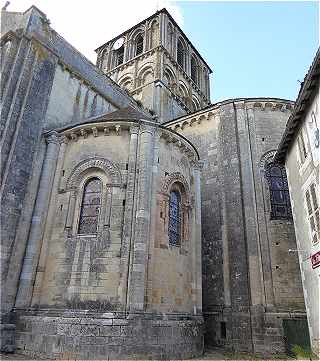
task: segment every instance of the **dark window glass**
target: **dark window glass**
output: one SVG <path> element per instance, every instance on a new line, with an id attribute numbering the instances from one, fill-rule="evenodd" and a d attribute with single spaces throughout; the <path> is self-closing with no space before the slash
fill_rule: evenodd
<path id="1" fill-rule="evenodd" d="M 191 61 L 191 78 L 197 85 L 197 65 L 196 61 L 192 56 Z"/>
<path id="2" fill-rule="evenodd" d="M 82 202 L 81 206 L 79 223 L 78 232 L 80 234 L 96 234 L 98 226 L 98 219 L 101 207 L 101 181 L 97 178 L 92 178 L 87 181 L 84 187 Z"/>
<path id="3" fill-rule="evenodd" d="M 288 185 L 285 168 L 280 165 L 272 163 L 266 166 L 266 176 L 268 181 L 270 193 L 271 211 L 271 219 L 292 219 L 292 214 L 290 200 Z"/>
<path id="4" fill-rule="evenodd" d="M 226 339 L 226 322 L 220 322 L 220 329 L 221 337 L 222 339 Z"/>
<path id="5" fill-rule="evenodd" d="M 121 46 L 117 51 L 117 66 L 123 63 L 124 59 L 124 46 Z"/>
<path id="6" fill-rule="evenodd" d="M 177 61 L 180 66 L 184 69 L 184 64 L 185 52 L 184 47 L 181 41 L 179 39 L 177 46 Z"/>
<path id="7" fill-rule="evenodd" d="M 169 211 L 169 225 L 168 229 L 169 237 L 169 245 L 178 246 L 180 245 L 181 231 L 181 198 L 179 193 L 175 191 L 170 192 Z"/>
<path id="8" fill-rule="evenodd" d="M 136 56 L 142 53 L 143 51 L 143 39 L 142 35 L 138 35 L 136 39 L 136 45 L 135 56 Z"/>

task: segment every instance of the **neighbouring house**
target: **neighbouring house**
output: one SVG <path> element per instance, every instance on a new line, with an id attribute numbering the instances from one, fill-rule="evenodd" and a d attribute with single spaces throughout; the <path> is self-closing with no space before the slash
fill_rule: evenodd
<path id="1" fill-rule="evenodd" d="M 289 118 L 281 141 L 274 160 L 286 166 L 297 244 L 296 249 L 291 249 L 292 253 L 297 252 L 299 256 L 300 267 L 312 350 L 319 355 L 319 329 L 320 325 L 319 321 L 320 311 L 319 301 L 320 267 L 320 215 L 319 174 L 320 140 L 319 134 L 320 118 L 319 88 L 320 68 L 320 52 L 319 48 L 313 62 L 302 84 L 293 112 Z"/>

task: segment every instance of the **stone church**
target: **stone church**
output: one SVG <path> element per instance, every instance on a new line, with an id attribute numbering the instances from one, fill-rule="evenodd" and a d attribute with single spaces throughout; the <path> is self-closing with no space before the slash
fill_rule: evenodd
<path id="1" fill-rule="evenodd" d="M 98 62 L 95 66 L 51 28 L 47 16 L 34 6 L 22 13 L 2 10 L 1 65 L 1 268 L 1 350 L 8 352 L 15 350 L 33 357 L 107 359 L 140 358 L 189 358 L 201 355 L 205 346 L 220 346 L 230 350 L 263 353 L 284 353 L 287 325 L 305 321 L 305 310 L 297 254 L 287 251 L 296 248 L 285 168 L 271 162 L 294 104 L 290 100 L 272 98 L 237 98 L 211 104 L 209 90 L 211 69 L 168 12 L 163 9 L 96 49 Z"/>

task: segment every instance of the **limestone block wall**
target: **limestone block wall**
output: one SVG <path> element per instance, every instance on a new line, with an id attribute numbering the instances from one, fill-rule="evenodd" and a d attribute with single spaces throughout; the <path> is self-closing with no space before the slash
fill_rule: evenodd
<path id="1" fill-rule="evenodd" d="M 40 172 L 45 154 L 45 144 L 41 135 L 44 129 L 50 129 L 55 126 L 65 126 L 72 123 L 81 116 L 93 115 L 114 110 L 135 103 L 112 80 L 108 78 L 50 27 L 46 15 L 36 8 L 32 7 L 23 13 L 1 12 L 2 25 L 1 48 L 2 61 L 1 94 L 2 109 L 1 116 L 1 200 L 2 246 L 1 257 L 3 294 L 7 296 L 2 298 L 2 308 L 6 313 L 13 306 L 26 243 L 26 239 L 32 218 L 36 190 L 39 186 Z"/>
<path id="2" fill-rule="evenodd" d="M 17 320 L 17 347 L 23 353 L 34 356 L 66 357 L 70 356 L 98 358 L 104 357 L 123 358 L 150 354 L 156 357 L 180 358 L 200 355 L 203 349 L 203 327 L 201 307 L 201 261 L 200 176 L 197 152 L 189 142 L 177 134 L 150 121 L 103 121 L 103 117 L 89 119 L 79 125 L 46 134 L 46 150 L 33 215 L 34 221 L 31 225 L 15 305 L 15 312 Z M 80 228 L 86 184 L 91 178 L 100 179 L 102 189 L 95 233 L 81 232 Z M 168 227 L 158 228 L 162 221 L 169 218 L 169 198 L 172 190 L 181 193 L 181 233 L 178 244 L 170 245 L 168 238 Z"/>
<path id="3" fill-rule="evenodd" d="M 1 147 L 2 151 L 1 164 L 1 192 L 2 256 L 2 269 L 1 274 L 3 287 L 10 272 L 9 267 L 9 260 L 14 251 L 16 234 L 25 202 L 25 195 L 27 191 L 28 182 L 32 173 L 32 166 L 35 155 L 38 149 L 39 141 L 43 127 L 43 121 L 54 76 L 57 59 L 54 55 L 44 50 L 40 58 L 37 44 L 25 38 L 20 38 L 16 35 L 11 35 L 14 37 L 10 40 L 10 48 L 3 62 L 5 76 L 2 83 L 1 100 L 3 105 L 1 115 Z M 16 278 L 16 271 L 21 259 L 13 257 L 11 266 Z M 9 294 L 11 305 L 15 295 Z M 11 274 L 8 279 L 12 278 Z"/>
<path id="4" fill-rule="evenodd" d="M 207 330 L 207 342 L 217 344 L 231 344 L 238 349 L 266 350 L 267 339 L 273 352 L 284 351 L 282 322 L 283 318 L 300 317 L 304 311 L 301 282 L 295 256 L 288 253 L 289 248 L 294 248 L 294 232 L 292 220 L 271 220 L 270 193 L 265 174 L 265 164 L 272 159 L 284 128 L 292 106 L 290 102 L 274 99 L 239 99 L 214 105 L 210 108 L 165 124 L 189 139 L 198 149 L 203 164 L 201 182 L 202 215 L 203 304 Z M 284 312 L 280 319 L 273 318 L 273 312 Z"/>
<path id="5" fill-rule="evenodd" d="M 152 212 L 156 218 L 153 236 L 150 245 L 150 256 L 148 266 L 148 286 L 147 295 L 148 309 L 169 312 L 201 313 L 201 295 L 199 282 L 201 262 L 200 241 L 201 227 L 199 214 L 196 214 L 200 195 L 196 187 L 199 180 L 199 169 L 193 169 L 194 165 L 175 143 L 168 143 L 167 139 L 161 138 L 157 150 L 157 168 L 155 181 L 156 193 L 156 203 Z M 171 244 L 169 238 L 170 191 L 177 190 L 181 195 L 182 205 L 180 219 L 182 230 L 180 241 L 178 245 Z"/>
<path id="6" fill-rule="evenodd" d="M 62 127 L 68 124 L 76 123 L 83 119 L 113 111 L 117 109 L 115 105 L 113 104 L 100 94 L 96 92 L 87 81 L 81 77 L 79 77 L 73 72 L 61 63 L 59 63 L 56 68 L 55 74 L 45 119 L 45 128 L 49 129 Z"/>
<path id="7" fill-rule="evenodd" d="M 40 357 L 58 359 L 95 359 L 99 360 L 108 358 L 112 360 L 135 359 L 187 359 L 201 356 L 203 349 L 203 332 L 201 320 L 156 319 L 151 317 L 146 319 L 128 318 L 120 318 L 112 314 L 105 313 L 98 322 L 94 314 L 89 312 L 75 315 L 67 314 L 63 317 L 56 315 L 39 316 L 30 314 L 19 317 L 18 326 L 17 348 L 19 352 L 34 358 Z"/>
<path id="8" fill-rule="evenodd" d="M 126 181 L 126 171 L 127 157 L 129 150 L 129 133 L 124 131 L 120 136 L 115 131 L 106 136 L 95 137 L 92 133 L 68 143 L 64 159 L 56 170 L 57 188 L 52 191 L 48 212 L 52 215 L 45 227 L 42 251 L 40 255 L 40 270 L 37 274 L 32 304 L 55 306 L 64 305 L 68 299 L 71 303 L 76 299 L 83 302 L 90 301 L 117 303 L 120 271 L 121 236 L 122 232 L 125 198 L 125 192 L 123 185 Z M 98 177 L 104 183 L 103 194 L 103 201 L 107 203 L 106 208 L 101 208 L 101 230 L 99 230 L 99 239 L 77 236 L 77 229 L 82 197 L 81 190 L 84 186 L 83 182 L 91 177 Z M 111 175 L 107 176 L 94 164 L 100 160 L 106 159 L 119 175 L 119 179 L 115 180 Z M 83 179 L 79 179 L 79 189 L 72 189 L 71 178 L 79 167 L 86 167 Z"/>
<path id="9" fill-rule="evenodd" d="M 200 234 L 201 228 L 200 213 L 200 180 L 196 160 L 197 155 L 191 144 L 172 132 L 152 125 L 142 128 L 139 124 L 120 122 L 86 123 L 60 132 L 49 132 L 46 136 L 46 147 L 33 215 L 35 221 L 31 225 L 15 305 L 18 310 L 28 307 L 47 308 L 68 308 L 75 304 L 78 309 L 90 304 L 99 308 L 101 303 L 110 305 L 110 309 L 137 308 L 146 307 L 155 312 L 201 313 L 201 279 Z M 93 178 L 99 178 L 102 184 L 97 231 L 93 234 L 79 232 L 83 195 L 87 181 Z M 173 246 L 168 243 L 169 199 L 172 189 L 181 193 L 181 208 L 179 212 L 181 227 L 179 242 Z M 144 297 L 139 301 L 146 286 L 148 301 Z M 133 217 L 138 221 L 133 223 Z"/>

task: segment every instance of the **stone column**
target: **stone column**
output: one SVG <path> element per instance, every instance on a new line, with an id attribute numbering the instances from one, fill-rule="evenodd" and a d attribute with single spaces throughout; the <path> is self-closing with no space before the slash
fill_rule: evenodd
<path id="1" fill-rule="evenodd" d="M 265 227 L 265 217 L 263 209 L 263 219 L 259 219 L 259 198 L 263 194 L 258 187 L 259 178 L 256 178 L 255 169 L 257 162 L 255 154 L 258 154 L 257 144 L 253 133 L 255 125 L 254 112 L 253 108 L 244 103 L 243 108 L 243 114 L 241 114 L 241 109 L 237 110 L 239 114 L 239 128 L 243 127 L 244 136 L 242 138 L 243 158 L 247 157 L 243 163 L 244 170 L 243 173 L 243 186 L 246 197 L 244 200 L 245 205 L 247 229 L 248 255 L 249 271 L 251 294 L 251 306 L 261 305 L 273 308 L 274 304 L 274 297 L 272 279 L 270 279 L 272 272 L 270 256 L 270 251 L 267 237 L 262 236 L 268 232 L 262 228 Z"/>
<path id="2" fill-rule="evenodd" d="M 149 244 L 147 250 L 148 254 L 147 263 L 147 275 L 149 271 L 148 268 L 152 268 L 153 264 L 148 261 L 151 260 L 152 262 L 152 259 L 155 245 L 160 241 L 157 238 L 157 233 L 156 231 L 157 221 L 159 214 L 159 210 L 157 204 L 158 191 L 157 186 L 160 178 L 159 173 L 160 139 L 162 130 L 158 128 L 155 132 L 154 137 L 153 160 L 152 166 L 151 197 L 150 221 L 149 240 Z M 151 299 L 152 285 L 152 278 L 147 280 L 145 293 L 147 297 L 149 304 Z M 148 304 L 144 305 L 147 309 Z"/>
<path id="3" fill-rule="evenodd" d="M 135 216 L 135 233 L 131 269 L 129 287 L 129 305 L 130 311 L 143 311 L 145 304 L 146 276 L 146 265 L 148 257 L 148 248 L 150 224 L 151 198 L 152 170 L 154 146 L 154 128 L 152 127 L 143 125 L 140 129 L 139 140 L 140 138 L 139 157 L 138 163 L 139 169 L 139 174 L 137 190 L 135 193 L 137 194 L 137 204 Z"/>
<path id="4" fill-rule="evenodd" d="M 35 206 L 33 214 L 29 236 L 21 274 L 20 278 L 19 289 L 17 294 L 16 305 L 17 308 L 29 307 L 31 301 L 36 270 L 41 247 L 42 239 L 52 187 L 59 151 L 59 138 L 57 132 L 51 132 L 47 138 L 47 150 L 44 162 Z"/>
<path id="5" fill-rule="evenodd" d="M 202 312 L 202 267 L 201 256 L 202 258 L 201 249 L 202 240 L 201 237 L 202 236 L 201 229 L 201 163 L 196 163 L 193 170 L 194 178 L 195 191 L 194 208 L 193 212 L 194 214 L 194 226 L 192 232 L 193 239 L 192 240 L 194 271 L 194 277 L 193 281 L 194 283 L 193 287 L 195 291 L 195 308 L 194 312 L 198 311 Z"/>
<path id="6" fill-rule="evenodd" d="M 153 109 L 157 115 L 158 117 L 158 122 L 161 123 L 163 122 L 163 117 L 161 105 L 162 90 L 162 86 L 160 81 L 156 81 L 155 84 L 154 88 L 153 101 Z"/>
<path id="7" fill-rule="evenodd" d="M 71 237 L 73 229 L 72 230 L 74 215 L 75 208 L 76 202 L 77 192 L 76 190 L 72 190 L 71 189 L 70 194 L 68 209 L 66 223 L 65 229 L 67 237 Z"/>
<path id="8" fill-rule="evenodd" d="M 54 197 L 53 200 L 48 202 L 48 215 L 44 218 L 52 221 L 47 223 L 44 220 L 43 227 L 42 238 L 40 251 L 38 265 L 35 274 L 35 280 L 33 285 L 33 289 L 31 303 L 31 307 L 40 303 L 42 281 L 43 281 L 48 252 L 49 244 L 54 229 L 52 220 L 54 220 L 57 215 L 58 201 L 56 197 Z M 59 139 L 60 147 L 57 160 L 57 164 L 55 169 L 55 173 L 53 182 L 51 194 L 58 195 L 59 186 L 61 179 L 61 171 L 63 167 L 68 140 L 67 136 L 60 136 Z"/>
<path id="9" fill-rule="evenodd" d="M 139 127 L 136 125 L 130 127 L 130 139 L 128 163 L 127 185 L 126 190 L 126 201 L 125 206 L 123 227 L 121 251 L 121 257 L 120 268 L 121 276 L 119 288 L 120 302 L 127 307 L 128 297 L 128 283 L 129 261 L 131 251 L 132 235 L 133 227 L 134 201 L 136 185 L 137 149 L 138 145 L 138 139 Z"/>

